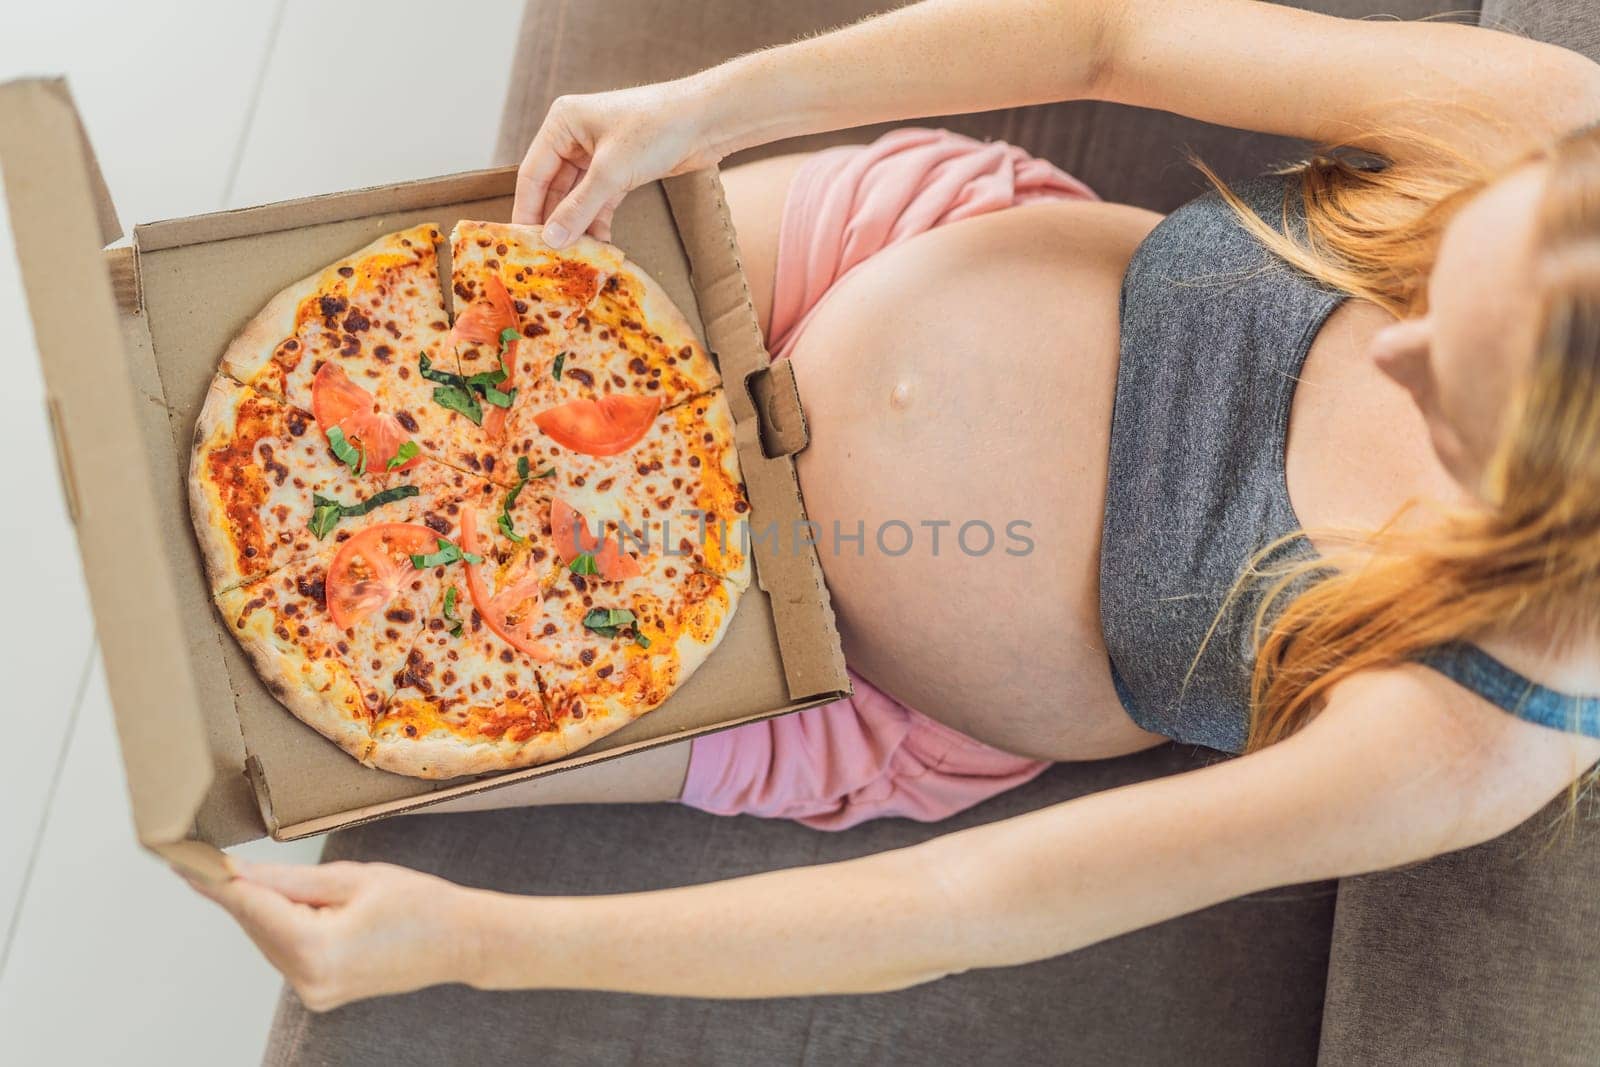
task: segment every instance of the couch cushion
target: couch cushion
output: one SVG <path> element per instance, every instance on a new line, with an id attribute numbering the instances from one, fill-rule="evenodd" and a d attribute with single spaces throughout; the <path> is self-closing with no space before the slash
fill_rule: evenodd
<path id="1" fill-rule="evenodd" d="M 1284 1067 L 1315 1062 L 1334 888 L 1324 883 L 1253 895 L 1059 958 L 1019 967 L 963 974 L 901 992 L 869 996 L 735 1002 L 566 992 L 485 993 L 449 986 L 312 1015 L 285 993 L 265 1061 L 269 1064 L 382 1063 L 387 1065 L 540 1061 L 561 1064 L 809 1065 L 970 1063 L 1227 1064 Z M 331 837 L 324 858 L 392 861 L 477 886 L 518 893 L 592 894 L 668 887 L 881 851 L 1146 777 L 1189 769 L 1201 761 L 1196 753 L 1168 746 L 1125 759 L 1054 767 L 1034 782 L 937 826 L 888 819 L 834 835 L 747 817 L 721 818 L 675 806 L 600 806 L 390 819 Z"/>
<path id="2" fill-rule="evenodd" d="M 1590 0 L 1482 0 L 1481 24 L 1562 45 L 1600 61 L 1600 4 Z"/>

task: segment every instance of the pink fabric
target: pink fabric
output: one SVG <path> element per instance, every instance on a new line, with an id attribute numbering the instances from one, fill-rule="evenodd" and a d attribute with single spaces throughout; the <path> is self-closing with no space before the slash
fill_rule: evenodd
<path id="1" fill-rule="evenodd" d="M 707 812 L 793 819 L 816 829 L 840 830 L 874 818 L 896 816 L 935 822 L 1033 779 L 1049 765 L 986 746 L 904 705 L 853 672 L 854 695 L 835 703 L 694 739 L 681 801 Z M 1095 199 L 1089 188 L 1050 164 L 1005 143 L 984 143 L 945 131 L 909 128 L 888 133 L 868 146 L 848 146 L 819 152 L 798 169 L 787 195 L 781 224 L 769 347 L 777 358 L 787 358 L 811 313 L 840 278 L 878 251 L 946 223 L 1038 200 Z"/>
<path id="2" fill-rule="evenodd" d="M 781 222 L 773 307 L 767 345 L 775 358 L 786 358 L 813 310 L 839 278 L 877 252 L 947 223 L 1037 201 L 1099 199 L 1087 186 L 1053 165 L 1004 142 L 982 142 L 943 130 L 904 127 L 886 134 L 867 146 L 840 146 L 814 154 L 792 178 Z"/>

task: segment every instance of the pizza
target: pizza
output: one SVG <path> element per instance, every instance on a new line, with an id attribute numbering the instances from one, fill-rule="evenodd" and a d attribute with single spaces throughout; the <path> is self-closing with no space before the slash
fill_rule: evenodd
<path id="1" fill-rule="evenodd" d="M 717 647 L 749 582 L 748 498 L 741 478 L 732 419 L 714 363 L 663 288 L 615 246 L 585 237 L 558 251 L 544 245 L 537 227 L 462 220 L 449 238 L 449 276 L 441 281 L 444 233 L 429 224 L 387 235 L 278 293 L 224 351 L 196 426 L 189 478 L 191 513 L 210 591 L 222 620 L 269 689 L 288 710 L 367 766 L 434 780 L 529 766 L 568 756 L 661 705 Z"/>

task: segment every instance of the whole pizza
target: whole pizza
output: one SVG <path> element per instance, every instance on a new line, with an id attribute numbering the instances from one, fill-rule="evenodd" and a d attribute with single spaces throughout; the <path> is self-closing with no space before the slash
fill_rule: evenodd
<path id="1" fill-rule="evenodd" d="M 428 779 L 535 765 L 570 754 L 660 705 L 718 645 L 750 576 L 743 520 L 748 509 L 730 415 L 716 370 L 686 319 L 657 283 L 612 245 L 585 237 L 558 252 L 543 244 L 538 227 L 462 221 L 449 238 L 448 293 L 441 282 L 442 231 L 429 224 L 389 235 L 279 293 L 236 337 L 224 354 L 197 425 L 190 474 L 191 512 L 215 604 L 263 680 L 289 710 L 366 765 Z"/>

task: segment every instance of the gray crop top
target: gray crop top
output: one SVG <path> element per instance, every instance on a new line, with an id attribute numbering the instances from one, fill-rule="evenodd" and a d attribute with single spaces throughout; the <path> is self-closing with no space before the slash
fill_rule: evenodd
<path id="1" fill-rule="evenodd" d="M 1239 753 L 1246 743 L 1253 648 L 1249 631 L 1256 603 L 1248 594 L 1238 599 L 1204 642 L 1237 577 L 1257 551 L 1300 526 L 1290 503 L 1284 466 L 1290 408 L 1301 367 L 1317 331 L 1344 298 L 1276 258 L 1240 227 L 1229 205 L 1210 192 L 1170 215 L 1148 235 L 1131 260 L 1122 285 L 1120 359 L 1112 427 L 1100 581 L 1103 632 L 1119 694 L 1131 717 L 1142 727 L 1183 742 Z M 1432 649 L 1417 659 L 1511 713 L 1550 726 L 1600 737 L 1600 697 L 1573 697 L 1539 686 L 1470 644 Z M 1274 177 L 1241 184 L 1236 191 L 1270 225 L 1281 227 L 1286 179 Z M 1299 536 L 1280 549 L 1277 559 L 1315 556 L 1308 540 Z M 1290 226 L 1300 225 L 1297 197 L 1291 197 Z"/>

